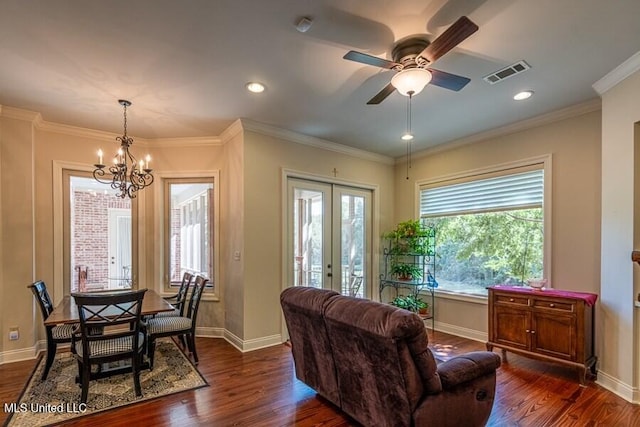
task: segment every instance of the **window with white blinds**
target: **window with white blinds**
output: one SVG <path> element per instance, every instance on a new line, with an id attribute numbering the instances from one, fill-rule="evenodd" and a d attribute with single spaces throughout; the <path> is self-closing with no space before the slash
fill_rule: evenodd
<path id="1" fill-rule="evenodd" d="M 422 184 L 419 188 L 419 214 L 424 221 L 436 227 L 437 238 L 436 249 L 438 260 L 435 269 L 439 285 L 438 292 L 479 295 L 487 295 L 486 287 L 497 284 L 526 285 L 530 279 L 546 277 L 548 254 L 548 235 L 550 215 L 544 215 L 549 206 L 545 201 L 545 177 L 545 172 L 550 164 L 545 159 L 539 162 L 496 169 L 481 173 L 475 171 L 468 174 Z"/>
<path id="2" fill-rule="evenodd" d="M 544 194 L 544 169 L 536 169 L 523 172 L 503 175 L 446 185 L 423 187 L 420 192 L 420 216 L 425 217 L 432 217 L 518 209 L 542 206 Z"/>

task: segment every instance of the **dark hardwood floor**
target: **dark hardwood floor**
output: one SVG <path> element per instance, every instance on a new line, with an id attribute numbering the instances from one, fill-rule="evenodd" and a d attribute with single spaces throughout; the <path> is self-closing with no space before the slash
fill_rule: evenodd
<path id="1" fill-rule="evenodd" d="M 211 386 L 79 419 L 65 425 L 90 426 L 193 426 L 197 425 L 218 426 L 351 426 L 357 424 L 296 379 L 289 346 L 280 345 L 243 354 L 222 339 L 198 338 L 197 343 L 200 360 L 198 367 Z M 488 426 L 640 426 L 640 407 L 629 403 L 593 383 L 580 387 L 577 372 L 565 367 L 531 360 L 508 353 L 508 363 L 503 363 L 497 374 L 497 396 Z M 0 365 L 0 404 L 16 401 L 36 362 L 26 361 Z M 430 339 L 434 353 L 443 361 L 464 352 L 484 349 L 484 344 L 437 332 Z M 8 415 L 0 411 L 0 424 L 5 421 Z"/>

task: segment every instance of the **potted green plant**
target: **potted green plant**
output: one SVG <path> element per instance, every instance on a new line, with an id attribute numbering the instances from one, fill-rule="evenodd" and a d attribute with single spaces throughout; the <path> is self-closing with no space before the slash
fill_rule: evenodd
<path id="1" fill-rule="evenodd" d="M 429 238 L 433 237 L 429 228 L 424 226 L 421 220 L 409 220 L 398 223 L 395 229 L 384 234 L 383 237 L 392 240 L 391 249 L 392 253 L 398 254 L 403 253 L 426 254 L 428 246 Z"/>
<path id="2" fill-rule="evenodd" d="M 397 296 L 391 301 L 391 305 L 411 311 L 415 313 L 426 314 L 426 310 L 428 310 L 428 303 L 423 300 L 419 295 L 410 294 L 406 296 Z"/>
<path id="3" fill-rule="evenodd" d="M 396 276 L 398 280 L 406 281 L 417 280 L 422 278 L 422 268 L 418 265 L 407 263 L 396 262 L 392 264 L 390 269 L 390 273 Z"/>

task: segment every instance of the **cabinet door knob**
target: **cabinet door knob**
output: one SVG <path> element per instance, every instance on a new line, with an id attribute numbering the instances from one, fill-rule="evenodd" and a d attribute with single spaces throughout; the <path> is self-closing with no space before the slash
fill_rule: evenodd
<path id="1" fill-rule="evenodd" d="M 535 330 L 531 330 L 531 334 L 535 334 Z"/>
<path id="2" fill-rule="evenodd" d="M 526 333 L 529 333 L 531 331 L 528 329 L 526 329 Z"/>
<path id="3" fill-rule="evenodd" d="M 549 306 L 552 308 L 555 307 L 555 304 L 551 303 Z"/>
<path id="4" fill-rule="evenodd" d="M 509 299 L 510 302 L 514 302 L 514 299 L 512 298 Z"/>

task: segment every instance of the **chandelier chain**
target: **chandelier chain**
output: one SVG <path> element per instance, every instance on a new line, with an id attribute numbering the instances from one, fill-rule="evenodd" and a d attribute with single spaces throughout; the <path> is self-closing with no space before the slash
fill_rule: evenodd
<path id="1" fill-rule="evenodd" d="M 124 107 L 124 136 L 126 139 L 127 135 L 127 105 L 125 102 Z"/>

